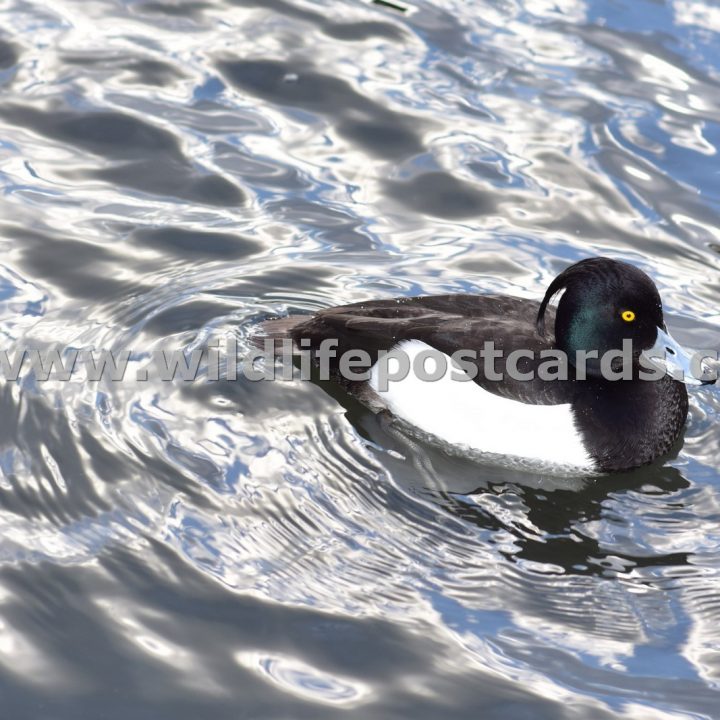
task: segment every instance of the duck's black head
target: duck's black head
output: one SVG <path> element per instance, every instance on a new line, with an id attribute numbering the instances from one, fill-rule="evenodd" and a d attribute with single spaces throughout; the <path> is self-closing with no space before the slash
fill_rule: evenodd
<path id="1" fill-rule="evenodd" d="M 559 302 L 555 322 L 555 346 L 567 354 L 569 362 L 575 364 L 578 352 L 597 353 L 596 358 L 585 361 L 585 369 L 590 376 L 604 376 L 601 359 L 606 351 L 624 351 L 625 340 L 630 342 L 630 366 L 636 370 L 641 366 L 645 370 L 654 368 L 654 379 L 659 379 L 658 369 L 687 384 L 705 384 L 716 382 L 717 372 L 703 363 L 701 354 L 693 355 L 683 348 L 668 334 L 664 323 L 661 300 L 657 289 L 650 277 L 634 266 L 608 258 L 599 257 L 583 260 L 567 268 L 551 283 L 540 306 L 537 318 L 537 328 L 540 335 L 544 335 L 544 320 L 548 303 L 557 292 L 565 290 Z M 613 371 L 627 368 L 623 358 L 615 357 L 610 364 Z"/>
<path id="2" fill-rule="evenodd" d="M 538 332 L 543 335 L 546 305 L 557 292 L 565 290 L 558 305 L 555 326 L 556 346 L 568 354 L 572 362 L 578 351 L 597 351 L 600 355 L 611 350 L 623 350 L 623 340 L 631 340 L 634 357 L 654 346 L 658 337 L 658 329 L 664 329 L 664 323 L 661 299 L 654 282 L 641 270 L 631 265 L 604 257 L 583 260 L 567 268 L 550 284 L 540 307 L 537 320 Z"/>

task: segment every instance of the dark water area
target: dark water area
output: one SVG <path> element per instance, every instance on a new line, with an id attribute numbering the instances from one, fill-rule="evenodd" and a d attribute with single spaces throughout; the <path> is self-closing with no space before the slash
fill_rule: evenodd
<path id="1" fill-rule="evenodd" d="M 671 458 L 634 472 L 592 479 L 470 460 L 408 437 L 323 383 L 210 380 L 206 367 L 195 382 L 143 380 L 139 372 L 155 349 L 202 348 L 215 338 L 237 336 L 241 354 L 260 319 L 378 297 L 455 292 L 499 292 L 538 299 L 554 275 L 574 260 L 601 253 L 634 263 L 656 279 L 671 332 L 687 346 L 720 349 L 720 8 L 710 0 L 526 0 L 401 3 L 405 11 L 370 2 L 57 0 L 51 3 L 11 0 L 0 9 L 0 331 L 4 348 L 132 350 L 125 380 L 39 379 L 33 371 L 0 386 L 0 691 L 4 716 L 14 720 L 415 718 L 656 719 L 720 718 L 720 404 L 717 387 L 694 388 L 685 440 Z"/>

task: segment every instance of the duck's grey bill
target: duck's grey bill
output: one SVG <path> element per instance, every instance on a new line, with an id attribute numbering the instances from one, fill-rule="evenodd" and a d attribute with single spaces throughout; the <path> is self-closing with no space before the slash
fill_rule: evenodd
<path id="1" fill-rule="evenodd" d="M 703 359 L 701 353 L 692 353 L 685 349 L 666 332 L 658 327 L 656 343 L 650 349 L 643 351 L 642 355 L 653 365 L 660 368 L 675 379 L 690 385 L 701 385 L 714 383 L 717 378 L 717 372 L 711 369 Z"/>

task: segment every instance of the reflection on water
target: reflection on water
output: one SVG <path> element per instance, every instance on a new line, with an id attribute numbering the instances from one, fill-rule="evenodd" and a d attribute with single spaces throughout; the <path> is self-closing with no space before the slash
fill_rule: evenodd
<path id="1" fill-rule="evenodd" d="M 359 718 L 715 718 L 720 698 L 720 475 L 719 399 L 714 387 L 693 391 L 686 442 L 668 462 L 610 478 L 553 477 L 531 469 L 478 463 L 407 437 L 327 384 L 211 381 L 144 382 L 135 375 L 154 349 L 197 348 L 232 332 L 243 349 L 260 318 L 396 294 L 498 291 L 535 298 L 566 263 L 602 252 L 639 264 L 658 281 L 673 333 L 692 346 L 720 348 L 717 150 L 720 145 L 719 10 L 705 0 L 529 0 L 503 3 L 413 2 L 404 13 L 379 3 L 228 0 L 222 2 L 60 1 L 49 4 L 10 1 L 0 12 L 0 174 L 3 190 L 0 325 L 5 349 L 65 347 L 133 350 L 124 382 L 41 381 L 31 373 L 0 387 L 0 670 L 7 715 L 16 718 L 325 718 L 348 712 Z"/>

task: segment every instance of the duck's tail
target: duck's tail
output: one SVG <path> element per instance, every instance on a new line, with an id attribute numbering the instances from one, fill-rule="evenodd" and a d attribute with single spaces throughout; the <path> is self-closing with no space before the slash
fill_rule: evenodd
<path id="1" fill-rule="evenodd" d="M 250 339 L 251 344 L 257 348 L 262 349 L 266 348 L 266 341 L 272 341 L 273 346 L 278 349 L 282 348 L 283 343 L 280 341 L 292 339 L 292 331 L 295 327 L 308 319 L 307 315 L 291 315 L 286 317 L 265 321 L 259 325 L 257 330 Z"/>

